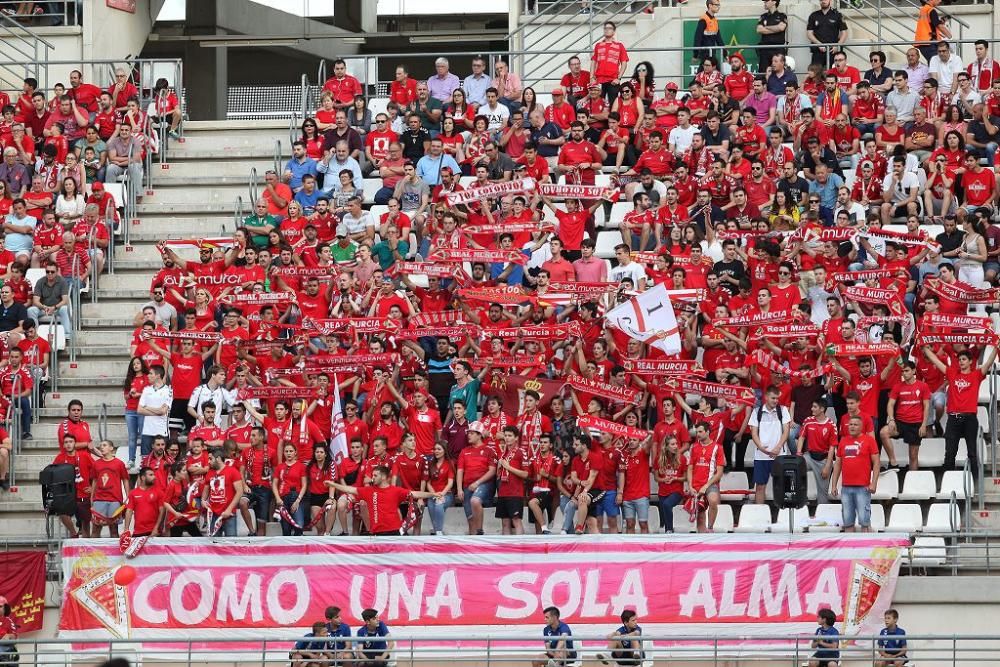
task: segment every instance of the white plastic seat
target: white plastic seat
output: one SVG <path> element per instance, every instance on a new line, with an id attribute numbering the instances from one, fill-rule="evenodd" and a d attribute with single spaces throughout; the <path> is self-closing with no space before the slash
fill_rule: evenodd
<path id="1" fill-rule="evenodd" d="M 51 326 L 55 326 L 55 340 L 54 351 L 64 351 L 66 348 L 66 343 L 65 332 L 60 324 L 51 325 L 47 324 L 40 324 L 38 327 L 38 335 L 39 337 L 48 341 Z"/>
<path id="2" fill-rule="evenodd" d="M 886 528 L 885 514 L 883 505 L 878 503 L 873 503 L 871 507 L 871 527 L 874 532 L 883 532 Z"/>
<path id="3" fill-rule="evenodd" d="M 604 226 L 607 228 L 617 228 L 627 214 L 635 208 L 631 202 L 617 202 L 612 204 L 610 215 L 604 222 Z"/>
<path id="4" fill-rule="evenodd" d="M 947 557 L 947 549 L 944 537 L 925 536 L 915 538 L 914 543 L 906 553 L 905 556 L 911 565 L 915 566 L 928 567 L 940 566 L 945 564 Z"/>
<path id="5" fill-rule="evenodd" d="M 937 499 L 944 500 L 949 500 L 953 491 L 956 495 L 957 499 L 962 500 L 966 500 L 966 488 L 968 488 L 971 496 L 975 496 L 975 480 L 971 474 L 961 470 L 949 470 L 944 472 L 940 488 L 936 496 Z"/>
<path id="6" fill-rule="evenodd" d="M 614 228 L 617 232 L 617 226 L 606 223 L 604 206 L 603 205 L 596 208 L 593 214 L 595 229 Z M 620 239 L 620 234 L 617 235 Z"/>
<path id="7" fill-rule="evenodd" d="M 778 510 L 777 518 L 771 527 L 771 532 L 776 533 L 788 533 L 789 529 L 789 509 L 782 508 Z M 798 519 L 801 516 L 806 516 L 808 512 L 804 509 L 796 510 L 793 528 L 793 533 L 803 533 L 803 528 Z"/>
<path id="8" fill-rule="evenodd" d="M 25 279 L 33 289 L 38 280 L 45 277 L 45 268 L 28 268 L 25 274 Z"/>
<path id="9" fill-rule="evenodd" d="M 386 113 L 386 109 L 390 98 L 384 97 L 373 97 L 368 100 L 367 105 L 368 110 L 371 112 L 373 118 L 381 113 Z"/>
<path id="10" fill-rule="evenodd" d="M 872 495 L 872 500 L 891 500 L 896 499 L 899 494 L 899 481 L 898 470 L 887 471 L 885 474 L 880 474 L 878 478 L 876 492 Z"/>
<path id="11" fill-rule="evenodd" d="M 933 471 L 925 470 L 918 470 L 916 471 L 908 471 L 905 476 L 902 490 L 897 498 L 900 500 L 927 500 L 936 496 L 937 487 Z"/>
<path id="12" fill-rule="evenodd" d="M 923 518 L 921 509 L 918 504 L 903 503 L 895 505 L 892 509 L 886 527 L 886 532 L 906 533 L 919 532 L 923 529 Z"/>
<path id="13" fill-rule="evenodd" d="M 890 442 L 896 457 L 897 464 L 904 466 L 908 465 L 909 461 L 909 452 L 907 444 L 899 439 L 892 439 Z M 880 461 L 886 464 L 889 460 L 886 448 L 882 448 L 880 456 Z"/>
<path id="14" fill-rule="evenodd" d="M 817 498 L 817 486 L 816 482 L 815 475 L 810 472 L 806 475 L 807 483 L 807 499 L 814 502 Z"/>
<path id="15" fill-rule="evenodd" d="M 921 441 L 919 452 L 919 462 L 921 467 L 926 468 L 936 468 L 943 465 L 945 458 L 945 442 L 943 438 L 926 438 Z"/>
<path id="16" fill-rule="evenodd" d="M 727 504 L 720 504 L 712 532 L 719 533 L 726 533 L 733 532 L 734 526 L 734 518 L 732 506 Z"/>
<path id="17" fill-rule="evenodd" d="M 723 501 L 741 501 L 746 498 L 745 494 L 727 494 L 726 490 L 746 490 L 750 488 L 747 473 L 742 471 L 731 472 L 725 473 L 720 483 L 720 496 Z"/>
<path id="18" fill-rule="evenodd" d="M 682 505 L 678 505 L 673 508 L 673 521 L 675 533 L 691 533 L 696 532 L 696 524 L 692 522 L 689 514 Z"/>
<path id="19" fill-rule="evenodd" d="M 614 247 L 621 243 L 621 235 L 616 231 L 600 231 L 597 236 L 595 248 L 595 253 L 597 257 L 607 259 L 614 257 Z"/>
<path id="20" fill-rule="evenodd" d="M 369 210 L 375 220 L 377 224 L 380 223 L 381 216 L 388 212 L 388 206 L 384 205 L 373 205 Z"/>
<path id="21" fill-rule="evenodd" d="M 945 503 L 935 503 L 930 506 L 926 522 L 922 529 L 927 532 L 946 533 L 955 532 L 961 530 L 961 513 L 958 504 Z"/>
<path id="22" fill-rule="evenodd" d="M 764 533 L 769 531 L 771 527 L 771 513 L 770 506 L 766 505 L 745 504 L 740 508 L 738 525 L 734 528 L 734 532 L 739 533 Z"/>
<path id="23" fill-rule="evenodd" d="M 818 525 L 810 524 L 809 532 L 824 533 L 837 533 L 841 532 L 843 522 L 841 504 L 817 504 L 814 520 L 824 522 L 826 525 Z"/>

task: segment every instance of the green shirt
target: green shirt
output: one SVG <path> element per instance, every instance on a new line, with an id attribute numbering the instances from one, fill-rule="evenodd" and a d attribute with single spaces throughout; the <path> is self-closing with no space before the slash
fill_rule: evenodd
<path id="1" fill-rule="evenodd" d="M 465 403 L 467 418 L 470 422 L 477 420 L 477 407 L 481 382 L 478 378 L 471 378 L 469 382 L 463 387 L 459 387 L 457 383 L 452 386 L 449 395 L 448 403 L 449 407 L 453 404 L 455 400 L 461 400 Z"/>
<path id="2" fill-rule="evenodd" d="M 437 131 L 441 129 L 442 114 L 437 122 L 432 121 L 428 115 L 423 112 L 418 101 L 415 105 L 415 112 L 420 119 L 421 127 L 429 131 Z M 440 101 L 433 97 L 429 97 L 426 106 L 428 111 L 443 110 L 443 106 Z"/>
<path id="3" fill-rule="evenodd" d="M 343 247 L 338 243 L 334 243 L 330 245 L 332 256 L 336 263 L 348 263 L 354 261 L 358 246 L 355 242 L 351 241 L 347 247 Z"/>
<path id="4" fill-rule="evenodd" d="M 256 215 L 251 215 L 244 218 L 243 222 L 244 226 L 265 227 L 269 226 L 273 229 L 277 229 L 279 225 L 278 220 L 269 213 L 262 218 Z M 257 247 L 268 247 L 268 237 L 266 233 L 264 234 L 252 234 L 251 241 Z"/>
<path id="5" fill-rule="evenodd" d="M 396 255 L 394 254 L 386 241 L 382 241 L 371 248 L 372 256 L 379 262 L 381 269 L 386 270 L 396 262 Z M 399 258 L 402 259 L 409 253 L 409 246 L 407 241 L 398 240 L 397 247 Z"/>

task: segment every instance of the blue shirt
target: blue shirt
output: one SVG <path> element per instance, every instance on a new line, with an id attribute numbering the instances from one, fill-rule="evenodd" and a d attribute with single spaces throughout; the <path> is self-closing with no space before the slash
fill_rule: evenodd
<path id="1" fill-rule="evenodd" d="M 440 184 L 440 168 L 447 167 L 451 168 L 453 174 L 461 174 L 461 169 L 452 156 L 443 154 L 437 158 L 434 158 L 428 154 L 420 158 L 416 166 L 417 175 L 429 186 L 435 186 Z"/>
<path id="2" fill-rule="evenodd" d="M 531 128 L 531 139 L 536 145 L 539 156 L 548 158 L 557 156 L 559 151 L 559 146 L 539 143 L 540 138 L 545 138 L 553 140 L 562 137 L 563 133 L 560 127 L 554 123 L 550 122 L 545 122 L 541 128 Z"/>
<path id="3" fill-rule="evenodd" d="M 893 629 L 883 628 L 880 632 L 880 636 L 885 637 L 896 637 L 893 639 L 883 639 L 878 642 L 879 647 L 887 652 L 898 653 L 904 653 L 907 647 L 907 641 L 903 638 L 907 633 L 900 627 L 898 626 Z"/>
<path id="4" fill-rule="evenodd" d="M 826 208 L 833 210 L 836 206 L 837 191 L 843 184 L 843 180 L 837 173 L 829 173 L 825 186 L 820 184 L 815 180 L 811 181 L 809 185 L 809 194 L 818 194 L 820 198 L 820 206 Z"/>
<path id="5" fill-rule="evenodd" d="M 288 161 L 285 166 L 285 170 L 291 172 L 291 178 L 287 185 L 295 191 L 302 187 L 302 177 L 308 175 L 317 176 L 317 164 L 315 160 L 306 156 L 300 163 L 294 157 Z"/>
<path id="6" fill-rule="evenodd" d="M 294 200 L 302 206 L 304 216 L 311 216 L 315 211 L 315 207 L 316 203 L 321 196 L 323 196 L 318 188 L 314 188 L 313 193 L 307 194 L 303 189 L 294 194 Z"/>
<path id="7" fill-rule="evenodd" d="M 336 629 L 333 628 L 332 623 L 327 623 L 327 631 L 330 637 L 351 637 L 351 628 L 345 623 L 341 622 Z M 347 642 L 333 642 L 333 646 L 335 650 L 346 650 L 347 646 Z"/>
<path id="8" fill-rule="evenodd" d="M 368 655 L 377 655 L 387 650 L 387 642 L 384 640 L 361 641 L 361 649 Z M 370 631 L 367 624 L 361 626 L 357 632 L 357 637 L 386 637 L 389 633 L 388 628 L 384 622 L 380 621 L 378 626 L 374 631 Z"/>
<path id="9" fill-rule="evenodd" d="M 623 649 L 630 650 L 637 650 L 641 648 L 641 639 L 637 638 L 633 639 L 629 639 L 621 638 L 617 640 Z M 629 634 L 631 632 L 636 632 L 640 637 L 642 634 L 641 626 L 637 625 L 634 631 L 630 630 L 624 625 L 617 629 L 616 634 L 624 636 Z"/>
<path id="10" fill-rule="evenodd" d="M 464 79 L 463 88 L 468 103 L 475 104 L 480 106 L 486 103 L 486 90 L 493 85 L 491 79 L 487 74 L 483 74 L 478 77 L 474 75 L 469 75 Z"/>
<path id="11" fill-rule="evenodd" d="M 839 650 L 826 648 L 822 648 L 814 654 L 814 658 L 829 660 L 834 660 L 839 659 Z M 821 626 L 816 629 L 815 635 L 818 637 L 839 637 L 839 630 L 834 626 L 831 627 Z M 824 641 L 833 641 L 829 639 L 824 639 Z"/>
<path id="12" fill-rule="evenodd" d="M 310 641 L 307 639 L 298 641 L 295 645 L 294 650 L 299 651 L 326 651 L 331 650 L 331 643 L 324 639 Z M 313 633 L 307 633 L 304 637 L 308 638 L 317 636 Z"/>
<path id="13" fill-rule="evenodd" d="M 22 253 L 31 253 L 34 241 L 33 236 L 33 231 L 27 233 L 11 232 L 7 232 L 5 236 L 5 248 L 15 254 Z M 6 216 L 6 222 L 12 225 L 30 227 L 32 231 L 37 227 L 38 221 L 34 217 L 26 215 L 24 218 L 17 218 L 13 212 Z"/>
<path id="14" fill-rule="evenodd" d="M 558 627 L 553 629 L 550 625 L 546 624 L 543 629 L 543 636 L 547 637 L 572 636 L 572 632 L 569 626 L 564 622 L 560 621 Z M 570 638 L 565 641 L 565 647 L 567 651 L 567 659 L 576 659 L 576 653 L 574 650 L 574 643 Z M 546 650 L 556 650 L 561 639 L 554 639 L 545 642 Z"/>

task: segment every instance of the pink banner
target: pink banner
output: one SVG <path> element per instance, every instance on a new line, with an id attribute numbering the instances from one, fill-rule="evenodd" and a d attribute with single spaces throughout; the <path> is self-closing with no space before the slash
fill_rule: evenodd
<path id="1" fill-rule="evenodd" d="M 125 563 L 116 540 L 66 540 L 61 551 L 65 583 L 59 631 L 60 638 L 83 639 L 128 638 L 154 640 L 218 637 L 237 640 L 256 640 L 310 627 L 331 603 L 342 607 L 343 620 L 356 628 L 363 608 L 376 608 L 396 636 L 524 633 L 541 627 L 542 608 L 554 604 L 577 633 L 609 631 L 625 608 L 637 610 L 647 635 L 718 633 L 731 624 L 744 636 L 813 631 L 817 609 L 832 608 L 843 634 L 875 634 L 882 626 L 882 612 L 890 606 L 907 535 L 761 535 L 587 536 L 570 540 L 557 537 L 441 537 L 417 539 L 296 537 L 252 539 L 151 538 L 141 554 L 127 562 L 127 576 L 116 576 Z"/>

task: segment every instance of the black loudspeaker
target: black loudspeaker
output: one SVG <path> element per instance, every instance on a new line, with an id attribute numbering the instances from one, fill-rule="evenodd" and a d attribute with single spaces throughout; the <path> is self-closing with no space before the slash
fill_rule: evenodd
<path id="1" fill-rule="evenodd" d="M 772 470 L 773 498 L 779 508 L 796 509 L 804 507 L 807 501 L 807 466 L 805 461 L 802 457 L 793 455 L 782 455 L 775 459 Z"/>
<path id="2" fill-rule="evenodd" d="M 69 464 L 51 464 L 42 469 L 39 474 L 39 481 L 42 486 L 42 493 L 43 507 L 48 514 L 57 515 L 72 515 L 76 508 L 76 467 Z"/>

